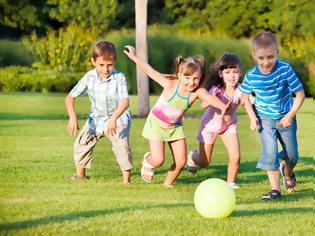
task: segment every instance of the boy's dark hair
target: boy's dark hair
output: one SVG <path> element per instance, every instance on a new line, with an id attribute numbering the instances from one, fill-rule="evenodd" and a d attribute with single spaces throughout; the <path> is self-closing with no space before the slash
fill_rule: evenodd
<path id="1" fill-rule="evenodd" d="M 219 73 L 221 70 L 221 72 L 225 69 L 229 69 L 238 68 L 241 70 L 242 65 L 240 59 L 234 54 L 227 52 L 225 52 L 210 68 L 210 72 L 208 76 L 208 78 L 204 86 L 207 89 L 209 89 L 214 85 L 220 88 L 224 86 L 224 82 L 222 77 L 221 77 Z"/>
<path id="2" fill-rule="evenodd" d="M 270 46 L 271 45 L 276 45 L 274 46 L 278 47 L 278 44 L 277 39 L 275 34 L 270 32 L 263 32 L 258 34 L 253 38 L 252 43 L 252 50 L 254 51 L 261 48 L 265 48 Z"/>
<path id="3" fill-rule="evenodd" d="M 92 56 L 95 61 L 97 57 L 103 57 L 104 60 L 111 60 L 116 61 L 117 56 L 116 49 L 113 43 L 106 41 L 99 41 L 95 43 L 95 44 L 92 51 Z"/>

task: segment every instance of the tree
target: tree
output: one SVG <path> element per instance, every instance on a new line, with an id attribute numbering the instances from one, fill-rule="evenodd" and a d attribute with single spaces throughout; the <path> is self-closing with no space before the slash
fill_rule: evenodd
<path id="1" fill-rule="evenodd" d="M 136 52 L 138 57 L 142 60 L 146 62 L 148 61 L 147 44 L 147 0 L 135 0 L 136 20 Z M 137 83 L 138 105 L 138 116 L 143 117 L 147 116 L 149 112 L 149 83 L 148 78 L 144 72 L 137 66 Z"/>

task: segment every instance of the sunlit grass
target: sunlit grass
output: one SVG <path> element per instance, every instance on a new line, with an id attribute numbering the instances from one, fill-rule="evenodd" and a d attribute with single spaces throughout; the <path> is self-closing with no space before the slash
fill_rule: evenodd
<path id="1" fill-rule="evenodd" d="M 194 191 L 200 182 L 210 177 L 226 178 L 227 154 L 220 141 L 216 145 L 211 166 L 193 175 L 185 171 L 180 175 L 173 190 L 161 187 L 170 163 L 170 157 L 163 167 L 157 170 L 152 184 L 147 184 L 142 181 L 139 174 L 142 156 L 148 149 L 148 142 L 140 136 L 145 119 L 133 119 L 130 138 L 134 159 L 133 184 L 129 186 L 123 185 L 119 168 L 112 153 L 109 141 L 103 138 L 95 148 L 92 168 L 88 173 L 91 177 L 90 181 L 73 183 L 64 178 L 74 173 L 74 166 L 72 156 L 74 137 L 68 136 L 66 132 L 67 117 L 64 102 L 65 94 L 1 94 L 0 101 L 0 234 L 17 235 L 203 235 L 264 235 L 269 234 L 280 235 L 314 235 L 313 165 L 314 149 L 314 101 L 307 99 L 298 116 L 298 132 L 300 159 L 296 171 L 299 186 L 297 193 L 290 195 L 285 193 L 282 186 L 283 198 L 277 202 L 265 203 L 260 200 L 261 194 L 269 190 L 266 174 L 255 167 L 260 151 L 259 136 L 248 129 L 248 120 L 242 109 L 239 110 L 239 130 L 242 158 L 240 172 L 238 179 L 241 189 L 236 191 L 237 207 L 230 217 L 224 220 L 204 219 L 196 211 L 193 204 Z M 188 150 L 197 146 L 196 134 L 200 120 L 197 115 L 195 119 L 185 118 L 185 131 L 188 137 Z M 89 111 L 89 102 L 87 97 L 77 99 L 76 108 L 82 126 Z M 188 112 L 190 116 L 203 114 L 197 104 Z M 136 97 L 131 97 L 131 111 L 137 115 Z M 152 97 L 152 104 L 157 97 Z"/>

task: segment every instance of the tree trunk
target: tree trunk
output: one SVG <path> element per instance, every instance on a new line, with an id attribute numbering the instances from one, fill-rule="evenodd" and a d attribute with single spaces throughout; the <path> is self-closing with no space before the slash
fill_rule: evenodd
<path id="1" fill-rule="evenodd" d="M 136 24 L 136 52 L 138 57 L 142 60 L 146 62 L 148 61 L 147 44 L 147 0 L 135 0 Z M 137 66 L 137 84 L 138 106 L 138 117 L 146 117 L 149 113 L 149 82 L 148 78 L 144 72 Z"/>

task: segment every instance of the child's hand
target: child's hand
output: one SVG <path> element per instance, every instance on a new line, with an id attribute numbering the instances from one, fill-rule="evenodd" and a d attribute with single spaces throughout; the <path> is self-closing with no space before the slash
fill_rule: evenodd
<path id="1" fill-rule="evenodd" d="M 126 44 L 125 48 L 129 49 L 127 50 L 122 51 L 130 58 L 134 56 L 136 56 L 136 50 L 133 46 L 127 45 Z"/>
<path id="2" fill-rule="evenodd" d="M 74 118 L 70 118 L 67 126 L 67 130 L 70 135 L 75 135 L 77 130 L 79 130 L 79 127 L 77 118 L 76 117 Z"/>
<path id="3" fill-rule="evenodd" d="M 222 111 L 222 115 L 227 115 L 229 111 L 229 107 L 230 108 L 233 101 L 232 100 L 231 98 L 226 105 L 225 103 L 225 107 L 220 111 Z"/>
<path id="4" fill-rule="evenodd" d="M 284 127 L 285 128 L 289 128 L 291 125 L 292 121 L 292 117 L 288 114 L 286 115 L 279 121 L 279 125 Z"/>
<path id="5" fill-rule="evenodd" d="M 259 122 L 257 118 L 256 117 L 251 119 L 250 120 L 250 129 L 253 131 L 259 130 L 257 129 L 261 126 L 259 126 Z"/>
<path id="6" fill-rule="evenodd" d="M 107 135 L 109 135 L 113 136 L 116 132 L 117 128 L 116 123 L 116 119 L 115 119 L 112 117 L 111 117 L 108 122 L 107 133 Z"/>

